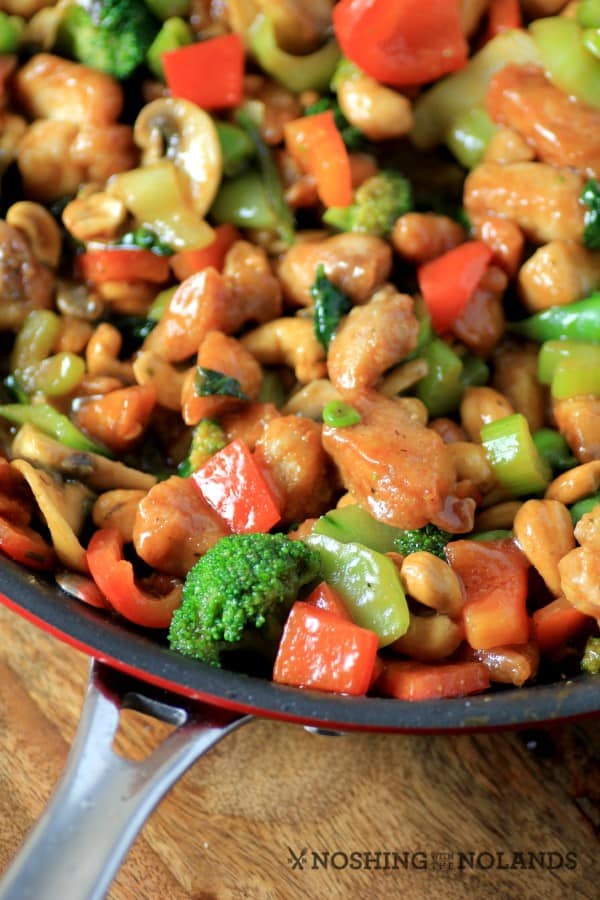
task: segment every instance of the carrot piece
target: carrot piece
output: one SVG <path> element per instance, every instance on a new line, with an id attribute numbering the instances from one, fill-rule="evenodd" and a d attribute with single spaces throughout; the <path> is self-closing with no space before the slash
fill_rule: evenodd
<path id="1" fill-rule="evenodd" d="M 454 248 L 420 267 L 417 272 L 418 282 L 434 328 L 439 334 L 447 332 L 462 312 L 475 290 L 493 256 L 492 250 L 481 241 L 469 241 Z"/>
<path id="2" fill-rule="evenodd" d="M 95 399 L 89 399 L 82 402 L 76 413 L 76 423 L 93 438 L 116 453 L 129 449 L 141 437 L 149 422 L 156 402 L 156 391 L 152 385 L 148 384 L 118 389 Z"/>
<path id="3" fill-rule="evenodd" d="M 572 606 L 565 597 L 559 597 L 543 607 L 535 611 L 532 616 L 532 635 L 542 652 L 548 652 L 556 649 L 578 633 L 585 625 L 590 623 L 591 619 Z"/>
<path id="4" fill-rule="evenodd" d="M 190 44 L 165 53 L 161 56 L 166 82 L 172 96 L 188 100 L 207 110 L 235 107 L 241 104 L 243 96 L 244 51 L 240 35 L 231 33 L 206 40 Z"/>
<path id="5" fill-rule="evenodd" d="M 268 532 L 280 519 L 281 514 L 276 497 L 248 447 L 242 440 L 236 439 L 212 456 L 206 464 L 191 475 L 191 479 L 206 501 L 217 513 L 234 533 Z"/>
<path id="6" fill-rule="evenodd" d="M 420 701 L 441 698 L 458 697 L 483 691 L 490 687 L 490 680 L 484 665 L 474 662 L 467 662 L 440 664 L 427 664 L 410 661 L 393 661 L 384 663 L 383 671 L 374 688 L 384 695 L 407 701 Z"/>
<path id="7" fill-rule="evenodd" d="M 305 602 L 296 602 L 290 612 L 283 632 L 274 666 L 273 680 L 279 683 L 353 695 L 365 694 L 370 686 L 378 648 L 378 638 L 374 633 Z"/>
<path id="8" fill-rule="evenodd" d="M 225 258 L 230 247 L 241 237 L 238 229 L 233 225 L 226 223 L 215 228 L 215 238 L 210 244 L 203 248 L 183 250 L 170 257 L 170 264 L 174 274 L 180 282 L 210 266 L 219 271 L 223 268 Z"/>
<path id="9" fill-rule="evenodd" d="M 324 581 L 317 585 L 305 601 L 306 602 L 347 621 L 352 621 L 351 617 L 339 593 L 326 582 Z"/>
<path id="10" fill-rule="evenodd" d="M 316 115 L 303 117 L 284 124 L 284 131 L 286 147 L 289 153 L 304 172 L 313 176 L 316 182 L 318 195 L 325 206 L 348 206 L 352 201 L 352 181 L 349 155 L 334 120 L 333 112 L 330 110 Z"/>
<path id="11" fill-rule="evenodd" d="M 107 250 L 88 251 L 80 255 L 77 260 L 80 273 L 84 279 L 96 283 L 100 283 L 108 281 L 136 281 L 140 280 L 156 283 L 162 283 L 168 280 L 170 275 L 169 258 L 143 249 L 129 249 L 116 248 Z"/>
<path id="12" fill-rule="evenodd" d="M 463 581 L 467 598 L 462 611 L 466 640 L 473 649 L 488 649 L 505 644 L 520 644 L 528 642 L 530 625 L 526 607 L 528 584 L 526 559 L 512 541 L 481 542 L 461 540 L 447 544 L 446 552 L 450 565 Z"/>

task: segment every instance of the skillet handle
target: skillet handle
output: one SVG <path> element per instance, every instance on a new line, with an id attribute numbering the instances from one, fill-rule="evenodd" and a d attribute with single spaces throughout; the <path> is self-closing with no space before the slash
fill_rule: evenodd
<path id="1" fill-rule="evenodd" d="M 81 719 L 63 775 L 44 812 L 0 883 L 0 900 L 100 900 L 106 893 L 123 859 L 148 816 L 165 794 L 195 761 L 235 728 L 249 721 L 250 717 L 196 702 L 157 689 L 117 672 L 100 662 L 93 660 Z M 143 761 L 135 762 L 120 757 L 111 748 L 122 708 L 136 709 L 178 727 Z"/>

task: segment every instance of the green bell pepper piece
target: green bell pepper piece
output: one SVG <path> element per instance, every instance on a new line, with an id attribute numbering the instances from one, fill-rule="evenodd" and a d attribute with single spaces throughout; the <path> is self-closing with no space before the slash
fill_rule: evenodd
<path id="1" fill-rule="evenodd" d="M 390 558 L 359 543 L 343 543 L 325 535 L 312 533 L 304 541 L 320 554 L 324 579 L 339 592 L 354 622 L 358 625 L 376 633 L 381 647 L 389 645 L 409 629 L 409 611 L 397 568 Z"/>
<path id="2" fill-rule="evenodd" d="M 31 378 L 26 387 L 32 387 L 31 393 L 39 391 L 49 397 L 58 397 L 71 393 L 77 386 L 85 373 L 85 362 L 79 355 L 69 352 L 61 352 L 51 356 L 40 362 L 31 374 Z"/>
<path id="3" fill-rule="evenodd" d="M 563 435 L 551 428 L 541 428 L 532 435 L 533 441 L 539 454 L 550 466 L 554 471 L 564 471 L 577 465 L 577 461 L 571 453 L 570 449 Z"/>
<path id="4" fill-rule="evenodd" d="M 65 416 L 49 405 L 45 404 L 31 405 L 9 404 L 0 406 L 0 415 L 13 423 L 21 425 L 28 423 L 33 425 L 46 434 L 70 448 L 84 452 L 90 452 L 107 456 L 112 456 L 106 449 L 96 444 L 89 439 Z"/>
<path id="5" fill-rule="evenodd" d="M 509 324 L 510 330 L 524 337 L 540 342 L 563 339 L 587 342 L 600 342 L 600 293 L 596 292 L 584 299 L 564 306 L 555 306 L 544 310 L 522 321 Z"/>
<path id="6" fill-rule="evenodd" d="M 15 373 L 38 364 L 49 355 L 60 330 L 60 319 L 57 314 L 49 310 L 34 310 L 27 316 L 16 337 L 11 356 L 11 368 Z"/>
<path id="7" fill-rule="evenodd" d="M 494 472 L 500 484 L 516 496 L 535 494 L 543 492 L 551 480 L 552 474 L 549 466 L 542 458 L 538 452 L 532 438 L 527 420 L 522 414 L 517 413 L 488 423 L 481 428 L 481 441 Z"/>
<path id="8" fill-rule="evenodd" d="M 255 171 L 250 171 L 223 182 L 211 208 L 211 216 L 217 224 L 229 223 L 244 228 L 256 228 L 274 231 L 277 225 L 277 218 L 268 198 L 267 193 L 260 174 Z"/>
<path id="9" fill-rule="evenodd" d="M 580 519 L 587 513 L 592 511 L 596 506 L 600 504 L 600 493 L 583 499 L 577 502 L 570 507 L 569 510 L 574 527 Z"/>
<path id="10" fill-rule="evenodd" d="M 335 40 L 330 40 L 319 49 L 310 54 L 299 56 L 285 52 L 278 46 L 274 26 L 270 19 L 263 14 L 259 14 L 252 24 L 248 32 L 249 47 L 262 69 L 294 93 L 300 93 L 307 90 L 326 91 L 336 68 L 340 55 L 340 50 Z"/>
<path id="11" fill-rule="evenodd" d="M 434 339 L 425 347 L 420 355 L 428 363 L 428 373 L 416 384 L 415 389 L 416 396 L 425 404 L 431 416 L 435 417 L 445 415 L 455 410 L 458 406 L 463 390 L 463 384 L 461 380 L 463 369 L 463 363 L 459 356 L 442 340 Z"/>
<path id="12" fill-rule="evenodd" d="M 451 124 L 446 135 L 445 142 L 448 148 L 455 157 L 465 168 L 472 169 L 481 162 L 488 144 L 495 131 L 496 127 L 483 107 L 476 107 L 460 113 Z"/>
<path id="13" fill-rule="evenodd" d="M 194 34 L 187 23 L 176 15 L 166 19 L 147 51 L 146 56 L 146 63 L 153 74 L 159 79 L 164 81 L 164 71 L 162 61 L 162 54 L 190 44 L 194 42 Z"/>
<path id="14" fill-rule="evenodd" d="M 529 29 L 542 63 L 552 82 L 567 93 L 596 108 L 600 108 L 600 62 L 584 45 L 581 27 L 577 21 L 561 16 L 538 19 L 530 24 Z"/>
<path id="15" fill-rule="evenodd" d="M 171 299 L 177 289 L 177 285 L 163 290 L 157 294 L 147 311 L 146 316 L 149 319 L 159 321 Z"/>
<path id="16" fill-rule="evenodd" d="M 271 403 L 278 409 L 284 405 L 287 395 L 286 390 L 279 372 L 272 370 L 263 370 L 263 377 L 257 400 L 261 403 Z"/>
<path id="17" fill-rule="evenodd" d="M 247 132 L 235 125 L 226 122 L 214 121 L 221 148 L 223 174 L 227 177 L 231 177 L 240 173 L 245 167 L 249 160 L 255 156 L 255 147 Z"/>
<path id="18" fill-rule="evenodd" d="M 583 30 L 582 35 L 582 41 L 585 48 L 596 57 L 600 59 L 600 28 L 588 28 Z"/>
<path id="19" fill-rule="evenodd" d="M 462 387 L 483 386 L 488 383 L 490 374 L 489 367 L 481 358 L 468 355 L 462 358 L 462 371 L 460 377 Z"/>
<path id="20" fill-rule="evenodd" d="M 395 541 L 401 531 L 394 527 L 378 521 L 365 510 L 357 505 L 350 505 L 338 509 L 334 509 L 319 518 L 313 527 L 313 534 L 323 534 L 343 543 L 358 543 L 378 552 L 383 553 L 395 551 Z"/>

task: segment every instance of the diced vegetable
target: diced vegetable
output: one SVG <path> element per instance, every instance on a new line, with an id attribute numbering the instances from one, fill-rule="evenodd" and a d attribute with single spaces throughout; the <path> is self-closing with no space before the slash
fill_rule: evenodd
<path id="1" fill-rule="evenodd" d="M 559 400 L 581 395 L 591 395 L 600 396 L 600 369 L 593 368 L 583 359 L 572 358 L 561 360 L 556 367 L 552 381 L 551 390 L 552 397 Z"/>
<path id="2" fill-rule="evenodd" d="M 222 270 L 226 255 L 229 249 L 240 237 L 238 230 L 229 223 L 215 227 L 214 239 L 211 243 L 203 248 L 180 251 L 172 256 L 170 260 L 171 267 L 177 279 L 182 281 L 194 274 L 210 266 L 218 270 Z"/>
<path id="3" fill-rule="evenodd" d="M 461 26 L 458 0 L 431 0 L 426 6 L 419 0 L 397 0 L 393 3 L 383 0 L 342 0 L 334 8 L 333 15 L 335 34 L 345 55 L 369 75 L 379 81 L 399 87 L 416 84 L 424 84 L 462 67 L 466 63 L 468 48 Z"/>
<path id="4" fill-rule="evenodd" d="M 590 619 L 570 604 L 565 597 L 559 597 L 534 612 L 532 616 L 532 634 L 543 653 L 554 651 L 579 633 L 585 625 L 589 623 Z"/>
<path id="5" fill-rule="evenodd" d="M 235 533 L 267 532 L 280 520 L 281 514 L 276 497 L 247 446 L 242 440 L 236 439 L 212 456 L 206 464 L 192 474 L 191 479 L 204 498 Z"/>
<path id="6" fill-rule="evenodd" d="M 157 78 L 164 80 L 164 71 L 162 57 L 164 53 L 173 51 L 193 43 L 194 35 L 188 24 L 181 18 L 174 15 L 165 21 L 146 53 L 146 60 L 149 68 Z"/>
<path id="7" fill-rule="evenodd" d="M 442 340 L 436 339 L 425 346 L 420 356 L 427 362 L 428 372 L 416 385 L 415 390 L 416 395 L 426 406 L 431 416 L 443 416 L 455 410 L 458 406 L 464 387 L 462 379 L 463 365 L 459 356 Z"/>
<path id="8" fill-rule="evenodd" d="M 600 638 L 591 636 L 587 641 L 581 661 L 581 667 L 582 671 L 592 675 L 596 675 L 600 674 Z"/>
<path id="9" fill-rule="evenodd" d="M 542 458 L 537 450 L 532 438 L 527 420 L 522 414 L 517 413 L 485 424 L 481 430 L 481 441 L 499 483 L 516 496 L 540 493 L 545 490 L 551 478 L 551 471 L 548 465 Z"/>
<path id="10" fill-rule="evenodd" d="M 165 629 L 169 626 L 173 613 L 181 601 L 181 587 L 171 585 L 169 592 L 162 597 L 141 589 L 136 583 L 132 564 L 123 557 L 123 545 L 121 536 L 116 528 L 102 528 L 93 533 L 87 552 L 87 561 L 94 581 L 111 606 L 125 618 L 138 625 L 149 628 Z"/>
<path id="11" fill-rule="evenodd" d="M 510 324 L 511 330 L 524 337 L 540 342 L 560 340 L 568 340 L 600 343 L 600 293 L 594 293 L 585 299 L 563 306 L 555 306 L 544 310 L 522 321 Z"/>
<path id="12" fill-rule="evenodd" d="M 351 622 L 351 617 L 345 606 L 341 597 L 327 582 L 323 581 L 318 584 L 306 599 L 306 603 L 313 605 L 322 610 Z"/>
<path id="13" fill-rule="evenodd" d="M 239 174 L 256 153 L 253 143 L 247 133 L 241 128 L 229 122 L 214 121 L 221 150 L 223 174 L 228 177 Z"/>
<path id="14" fill-rule="evenodd" d="M 5 519 L 0 516 L 0 550 L 15 561 L 29 568 L 42 571 L 50 571 L 55 568 L 57 561 L 54 551 L 37 532 L 26 526 L 19 526 Z"/>
<path id="15" fill-rule="evenodd" d="M 0 407 L 0 415 L 9 421 L 21 425 L 28 423 L 70 448 L 77 450 L 105 455 L 110 455 L 106 448 L 102 447 L 90 440 L 65 416 L 48 404 L 25 405 L 21 404 L 9 404 Z"/>
<path id="16" fill-rule="evenodd" d="M 239 34 L 230 33 L 191 44 L 163 54 L 162 63 L 167 84 L 173 96 L 189 100 L 204 109 L 209 110 L 240 106 L 243 98 L 244 49 Z"/>
<path id="17" fill-rule="evenodd" d="M 506 644 L 525 644 L 529 638 L 529 621 L 526 608 L 528 584 L 526 558 L 511 540 L 489 543 L 467 540 L 456 540 L 447 545 L 446 552 L 451 567 L 462 579 L 466 594 L 466 601 L 462 611 L 466 640 L 473 649 L 488 649 Z"/>
<path id="18" fill-rule="evenodd" d="M 581 200 L 587 207 L 584 219 L 585 225 L 583 235 L 583 243 L 588 249 L 595 250 L 600 250 L 600 183 L 595 179 L 590 179 L 585 184 L 581 196 Z"/>
<path id="19" fill-rule="evenodd" d="M 305 541 L 320 554 L 324 579 L 339 592 L 354 622 L 359 625 L 377 634 L 380 646 L 387 646 L 407 631 L 409 620 L 409 612 L 397 569 L 391 559 L 358 543 L 342 543 L 326 535 L 312 533 Z"/>
<path id="20" fill-rule="evenodd" d="M 567 361 L 576 360 L 581 361 L 589 367 L 600 367 L 600 345 L 571 340 L 549 340 L 542 344 L 538 357 L 537 378 L 543 384 L 551 385 L 558 366 Z"/>
<path id="21" fill-rule="evenodd" d="M 361 417 L 358 411 L 349 404 L 342 401 L 334 400 L 326 404 L 322 411 L 323 422 L 327 425 L 338 428 L 351 426 L 357 424 L 361 421 Z"/>
<path id="22" fill-rule="evenodd" d="M 326 207 L 343 207 L 352 203 L 352 180 L 348 153 L 341 136 L 335 124 L 333 112 L 326 111 L 317 115 L 301 118 L 285 124 L 284 129 L 287 150 L 303 170 L 315 177 L 319 197 Z"/>
<path id="23" fill-rule="evenodd" d="M 522 16 L 519 0 L 491 0 L 488 11 L 488 19 L 486 31 L 486 38 L 489 39 L 505 31 L 522 27 Z"/>
<path id="24" fill-rule="evenodd" d="M 357 695 L 365 694 L 370 685 L 377 652 L 377 635 L 307 603 L 297 602 L 291 610 L 282 635 L 272 677 L 275 682 L 320 690 Z"/>
<path id="25" fill-rule="evenodd" d="M 420 288 L 434 328 L 439 333 L 444 333 L 451 329 L 454 322 L 460 315 L 476 288 L 493 256 L 491 249 L 481 241 L 469 241 L 419 267 L 417 274 Z"/>
<path id="26" fill-rule="evenodd" d="M 340 52 L 336 41 L 330 40 L 313 52 L 300 56 L 287 53 L 278 46 L 274 26 L 268 16 L 260 14 L 256 17 L 249 30 L 248 37 L 250 48 L 264 71 L 280 82 L 291 91 L 298 93 L 310 90 L 321 91 L 326 90 L 339 60 Z"/>
<path id="27" fill-rule="evenodd" d="M 577 465 L 577 461 L 572 454 L 568 445 L 562 434 L 550 428 L 542 428 L 535 432 L 532 437 L 535 446 L 542 459 L 555 471 L 563 471 Z"/>
<path id="28" fill-rule="evenodd" d="M 600 494 L 596 494 L 594 495 L 583 499 L 577 502 L 570 507 L 570 513 L 573 525 L 576 525 L 580 518 L 587 513 L 592 511 L 596 506 L 600 504 Z"/>
<path id="29" fill-rule="evenodd" d="M 129 281 L 142 280 L 155 283 L 163 283 L 169 279 L 170 270 L 168 258 L 146 250 L 112 248 L 108 250 L 87 251 L 78 258 L 78 265 L 83 278 L 94 283 L 100 283 L 108 281 Z"/>
<path id="30" fill-rule="evenodd" d="M 583 43 L 581 29 L 578 23 L 572 19 L 562 16 L 539 18 L 530 24 L 529 29 L 541 61 L 550 78 L 556 85 L 567 93 L 594 107 L 600 107 L 600 61 L 586 49 Z"/>
<path id="31" fill-rule="evenodd" d="M 375 685 L 376 690 L 387 696 L 406 701 L 423 701 L 435 699 L 466 696 L 486 690 L 490 685 L 489 676 L 484 665 L 474 662 L 430 664 L 408 661 L 386 661 L 383 670 Z"/>
<path id="32" fill-rule="evenodd" d="M 454 120 L 447 133 L 445 141 L 449 149 L 460 163 L 467 168 L 472 169 L 481 162 L 488 144 L 495 131 L 496 127 L 483 108 L 472 108 L 458 115 Z"/>
<path id="33" fill-rule="evenodd" d="M 313 533 L 325 535 L 343 543 L 358 543 L 382 553 L 386 553 L 396 550 L 395 542 L 399 534 L 399 529 L 378 521 L 365 510 L 357 505 L 350 505 L 332 510 L 319 518 L 313 527 Z"/>

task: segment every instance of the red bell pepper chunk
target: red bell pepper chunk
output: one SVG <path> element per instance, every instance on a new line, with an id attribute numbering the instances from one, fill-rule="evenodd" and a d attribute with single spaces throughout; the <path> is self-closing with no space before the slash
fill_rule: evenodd
<path id="1" fill-rule="evenodd" d="M 106 599 L 94 581 L 89 577 L 72 572 L 68 572 L 55 575 L 55 580 L 62 590 L 70 596 L 96 608 L 109 609 L 110 607 Z"/>
<path id="2" fill-rule="evenodd" d="M 96 283 L 100 283 L 108 281 L 136 281 L 141 280 L 154 283 L 162 283 L 168 280 L 170 276 L 170 270 L 168 257 L 159 255 L 145 249 L 129 249 L 116 248 L 107 250 L 87 251 L 78 257 L 78 267 L 83 279 Z"/>
<path id="3" fill-rule="evenodd" d="M 291 610 L 282 634 L 274 667 L 273 680 L 280 683 L 326 691 L 358 695 L 365 694 L 371 683 L 378 647 L 378 639 L 376 634 L 305 602 L 296 602 Z"/>
<path id="4" fill-rule="evenodd" d="M 228 223 L 216 227 L 214 240 L 208 245 L 202 248 L 185 250 L 179 252 L 170 257 L 170 264 L 174 274 L 180 282 L 210 266 L 219 271 L 222 270 L 227 252 L 230 248 L 240 237 L 238 229 L 232 225 Z"/>
<path id="5" fill-rule="evenodd" d="M 523 23 L 519 0 L 491 0 L 488 11 L 487 18 L 487 26 L 485 34 L 485 41 L 489 40 L 504 31 L 508 30 L 521 28 Z"/>
<path id="6" fill-rule="evenodd" d="M 441 334 L 450 330 L 454 322 L 460 315 L 473 294 L 493 256 L 493 251 L 481 241 L 470 241 L 458 246 L 433 260 L 419 267 L 417 274 L 419 286 L 431 318 L 434 329 Z"/>
<path id="7" fill-rule="evenodd" d="M 161 55 L 166 83 L 173 97 L 189 100 L 206 110 L 240 106 L 243 98 L 244 51 L 242 41 L 238 34 L 231 33 L 184 46 Z"/>
<path id="8" fill-rule="evenodd" d="M 383 672 L 375 686 L 377 691 L 387 696 L 406 701 L 419 701 L 442 698 L 460 697 L 486 690 L 490 685 L 488 673 L 482 664 L 474 662 L 466 662 L 439 664 L 428 664 L 409 661 L 393 661 L 384 663 Z"/>
<path id="9" fill-rule="evenodd" d="M 537 643 L 541 652 L 549 652 L 556 649 L 573 637 L 592 621 L 591 619 L 572 606 L 565 597 L 559 597 L 543 607 L 535 611 L 532 616 L 532 636 Z"/>
<path id="10" fill-rule="evenodd" d="M 378 81 L 398 87 L 424 84 L 462 67 L 467 60 L 468 46 L 460 24 L 460 0 L 342 0 L 333 9 L 333 19 L 335 34 L 344 54 L 363 71 Z"/>
<path id="11" fill-rule="evenodd" d="M 286 147 L 289 153 L 303 171 L 313 176 L 315 180 L 319 197 L 323 204 L 328 207 L 335 206 L 344 207 L 349 205 L 353 200 L 351 167 L 348 152 L 339 131 L 336 127 L 332 111 L 327 111 L 316 115 L 303 117 L 284 124 L 284 132 Z"/>
<path id="12" fill-rule="evenodd" d="M 123 541 L 117 528 L 102 528 L 94 533 L 89 543 L 86 556 L 90 572 L 97 586 L 113 608 L 125 618 L 134 623 L 143 627 L 164 629 L 170 625 L 173 613 L 181 601 L 181 589 L 178 585 L 162 596 L 157 596 L 140 588 L 136 583 L 132 564 L 123 557 Z"/>
<path id="13" fill-rule="evenodd" d="M 49 571 L 55 568 L 57 561 L 53 548 L 49 546 L 39 534 L 25 525 L 17 525 L 5 519 L 0 517 L 0 550 L 15 561 L 32 569 L 43 571 Z"/>
<path id="14" fill-rule="evenodd" d="M 340 595 L 326 582 L 324 581 L 317 585 L 308 597 L 305 602 L 310 604 L 347 621 L 352 621 L 351 617 Z"/>
<path id="15" fill-rule="evenodd" d="M 528 642 L 530 625 L 526 605 L 528 587 L 527 562 L 524 556 L 512 541 L 481 542 L 464 540 L 450 542 L 446 548 L 446 555 L 451 566 L 463 581 L 466 597 L 462 612 L 466 640 L 473 649 L 488 649 L 507 644 L 522 644 Z"/>
<path id="16" fill-rule="evenodd" d="M 234 533 L 268 532 L 280 519 L 281 513 L 275 495 L 249 448 L 242 439 L 236 439 L 212 456 L 206 464 L 191 475 L 191 479 L 206 501 L 217 513 Z"/>

